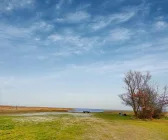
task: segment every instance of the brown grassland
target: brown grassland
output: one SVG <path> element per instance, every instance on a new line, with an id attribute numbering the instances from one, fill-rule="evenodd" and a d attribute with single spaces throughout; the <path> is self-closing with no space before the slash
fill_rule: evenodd
<path id="1" fill-rule="evenodd" d="M 45 107 L 33 107 L 19 106 L 2 106 L 1 104 L 0 108 L 0 112 L 1 114 L 4 113 L 17 113 L 21 112 L 19 113 L 30 112 L 54 112 L 52 111 L 56 112 L 54 111 L 59 112 L 69 112 L 67 111 L 72 109 L 70 108 L 59 108 Z"/>

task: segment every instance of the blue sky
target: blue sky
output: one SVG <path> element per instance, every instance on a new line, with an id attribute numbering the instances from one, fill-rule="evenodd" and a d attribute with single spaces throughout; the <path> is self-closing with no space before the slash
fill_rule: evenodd
<path id="1" fill-rule="evenodd" d="M 124 92 L 123 75 L 129 70 L 150 71 L 154 79 L 162 86 L 168 83 L 168 15 L 168 0 L 75 0 L 1 0 L 0 3 L 0 92 L 0 104 L 20 105 L 43 106 L 70 107 L 83 107 L 96 108 L 119 109 L 125 109 L 124 105 L 122 105 L 118 95 Z"/>

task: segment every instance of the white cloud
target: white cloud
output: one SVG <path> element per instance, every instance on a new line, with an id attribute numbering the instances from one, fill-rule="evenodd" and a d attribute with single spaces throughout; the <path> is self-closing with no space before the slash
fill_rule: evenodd
<path id="1" fill-rule="evenodd" d="M 93 21 L 94 22 L 90 24 L 91 28 L 95 30 L 101 29 L 106 27 L 107 26 L 111 24 L 118 23 L 116 24 L 120 23 L 125 22 L 131 19 L 136 13 L 135 9 L 133 12 L 133 10 L 131 11 L 125 11 L 120 13 L 114 14 L 104 17 L 105 16 L 100 16 L 96 17 Z"/>
<path id="2" fill-rule="evenodd" d="M 53 25 L 47 23 L 42 21 L 38 21 L 40 22 L 33 23 L 33 24 L 26 27 L 27 26 L 17 26 L 6 24 L 1 24 L 0 22 L 0 29 L 1 27 L 0 33 L 0 37 L 1 45 L 0 47 L 5 48 L 18 48 L 22 51 L 24 50 L 22 49 L 29 50 L 31 50 L 28 48 L 35 48 L 34 46 L 38 47 L 40 43 L 41 45 L 43 41 L 44 45 L 46 42 L 45 40 L 41 41 L 40 40 L 40 34 L 37 33 L 46 32 L 52 31 L 50 30 L 53 29 Z"/>
<path id="3" fill-rule="evenodd" d="M 111 19 L 104 19 L 103 17 L 99 17 L 99 19 L 96 19 L 96 21 L 90 25 L 93 30 L 96 30 L 101 29 L 107 26 L 111 23 Z"/>
<path id="4" fill-rule="evenodd" d="M 34 40 L 39 41 L 40 39 L 41 38 L 35 37 Z"/>
<path id="5" fill-rule="evenodd" d="M 0 39 L 4 39 L 11 38 L 11 39 L 28 38 L 26 39 L 34 37 L 33 34 L 37 31 L 44 32 L 51 31 L 49 30 L 53 29 L 53 25 L 47 23 L 43 21 L 40 21 L 35 23 L 31 25 L 30 25 L 27 27 L 22 27 L 16 26 L 5 24 L 0 24 L 0 29 L 1 27 L 0 34 Z"/>
<path id="6" fill-rule="evenodd" d="M 78 12 L 68 14 L 66 17 L 66 20 L 70 22 L 79 22 L 87 19 L 90 18 L 90 14 L 86 13 L 88 12 L 82 11 L 76 11 Z"/>
<path id="7" fill-rule="evenodd" d="M 29 27 L 29 30 L 32 31 L 38 31 L 38 30 L 42 32 L 46 31 L 50 31 L 55 27 L 53 25 L 48 23 L 44 21 L 39 21 L 35 23 Z"/>
<path id="8" fill-rule="evenodd" d="M 69 65 L 69 67 L 67 67 L 67 72 L 78 71 L 79 71 L 82 73 L 87 73 L 108 75 L 110 73 L 114 75 L 119 76 L 122 74 L 123 74 L 131 69 L 134 70 L 143 71 L 141 72 L 149 71 L 153 74 L 160 74 L 164 72 L 167 72 L 168 74 L 168 60 L 164 60 L 162 59 L 162 55 L 146 55 L 141 57 L 132 59 L 131 60 L 127 59 L 123 61 L 124 60 L 107 61 L 103 61 L 89 64 L 83 65 Z"/>
<path id="9" fill-rule="evenodd" d="M 136 49 L 139 50 L 146 50 L 152 47 L 153 44 L 151 43 L 144 43 L 136 45 Z"/>
<path id="10" fill-rule="evenodd" d="M 57 58 L 58 56 L 58 58 L 61 57 L 66 57 L 74 55 L 79 55 L 85 52 L 86 51 L 78 50 L 65 50 L 63 51 L 58 51 L 54 53 L 50 54 L 53 56 Z"/>
<path id="11" fill-rule="evenodd" d="M 31 7 L 32 9 L 34 2 L 34 0 L 1 0 L 0 3 L 0 12 L 9 12 L 15 9 L 26 8 Z"/>
<path id="12" fill-rule="evenodd" d="M 84 21 L 90 18 L 90 14 L 85 11 L 77 11 L 73 13 L 70 13 L 64 16 L 64 18 L 57 18 L 56 21 L 59 22 L 64 22 L 77 23 L 83 21 Z"/>
<path id="13" fill-rule="evenodd" d="M 31 35 L 31 33 L 28 29 L 20 27 L 21 28 L 17 27 L 8 25 L 0 24 L 0 29 L 1 27 L 0 34 L 0 39 L 3 39 L 12 38 L 10 39 L 14 38 L 12 39 L 17 38 L 30 37 Z"/>
<path id="14" fill-rule="evenodd" d="M 125 7 L 120 11 L 117 13 L 112 14 L 107 16 L 98 16 L 94 19 L 90 25 L 90 26 L 93 30 L 97 30 L 102 29 L 106 27 L 111 25 L 115 25 L 115 26 L 121 23 L 126 22 L 130 20 L 134 17 L 138 15 L 139 17 L 138 13 L 141 13 L 140 17 L 141 15 L 142 17 L 147 15 L 149 11 L 150 7 L 145 2 L 141 2 L 143 3 L 138 6 L 129 6 Z M 112 2 L 110 0 L 103 3 L 104 7 L 106 4 L 106 6 Z M 119 2 L 119 3 L 123 1 L 124 0 L 118 0 L 113 3 L 115 3 Z"/>
<path id="15" fill-rule="evenodd" d="M 163 37 L 165 38 L 160 38 L 155 40 L 152 42 L 152 46 L 147 50 L 152 51 L 168 51 L 168 37 Z"/>
<path id="16" fill-rule="evenodd" d="M 56 5 L 56 9 L 60 9 L 64 3 L 64 0 L 59 0 L 58 4 Z"/>
<path id="17" fill-rule="evenodd" d="M 144 53 L 147 54 L 156 53 L 160 54 L 158 53 L 163 53 L 168 51 L 168 38 L 166 37 L 162 38 L 153 39 L 153 38 L 149 40 L 138 40 L 134 38 L 135 42 L 132 44 L 126 44 L 118 48 L 116 48 L 115 53 L 124 54 L 125 52 L 125 54 L 129 53 L 136 54 L 140 54 L 144 55 Z M 135 32 L 132 34 L 136 34 Z M 147 36 L 146 34 L 145 36 Z M 138 38 L 140 38 L 139 36 Z"/>
<path id="18" fill-rule="evenodd" d="M 90 6 L 91 8 L 91 4 L 84 4 L 80 5 L 77 9 L 77 11 L 81 10 L 85 10 L 89 8 Z"/>
<path id="19" fill-rule="evenodd" d="M 168 28 L 168 23 L 164 21 L 158 21 L 154 24 L 154 28 L 156 28 L 158 30 L 163 30 L 167 28 Z"/>
<path id="20" fill-rule="evenodd" d="M 58 34 L 53 34 L 47 37 L 49 38 L 49 39 L 54 41 L 58 41 L 63 39 L 63 36 L 62 36 Z"/>
<path id="21" fill-rule="evenodd" d="M 115 21 L 120 23 L 121 22 L 125 22 L 129 20 L 135 15 L 136 11 L 125 11 L 125 12 L 117 14 L 112 15 L 111 18 L 112 21 Z"/>
<path id="22" fill-rule="evenodd" d="M 56 9 L 59 10 L 62 8 L 63 8 L 64 4 L 72 4 L 73 2 L 73 0 L 58 0 L 58 3 L 56 5 Z"/>
<path id="23" fill-rule="evenodd" d="M 139 53 L 137 52 L 142 52 L 143 50 L 143 52 L 147 51 L 151 51 L 151 49 L 155 49 L 153 47 L 153 42 L 143 42 L 139 43 L 138 41 L 138 43 L 131 45 L 133 44 L 129 45 L 124 45 L 123 47 L 119 48 L 118 48 L 114 51 L 117 53 L 123 53 L 136 52 Z"/>
<path id="24" fill-rule="evenodd" d="M 63 54 L 67 55 L 67 51 L 69 55 L 69 53 L 77 54 L 81 54 L 82 52 L 86 52 L 91 50 L 92 48 L 96 46 L 96 47 L 100 45 L 101 42 L 99 43 L 100 38 L 98 37 L 82 37 L 76 33 L 59 34 L 57 33 L 55 34 L 50 34 L 52 35 L 48 36 L 48 39 L 52 41 L 57 47 L 60 46 L 62 47 L 59 49 L 65 52 L 61 53 L 63 52 L 58 52 L 59 54 L 57 55 Z"/>
<path id="25" fill-rule="evenodd" d="M 36 38 L 33 31 L 28 28 L 13 26 L 8 25 L 0 24 L 0 29 L 1 27 L 0 34 L 0 40 L 1 44 L 0 48 L 2 48 L 8 50 L 9 53 L 19 53 L 17 52 L 24 53 L 31 52 L 35 50 L 36 50 L 37 46 L 37 42 L 38 43 L 34 38 Z"/>
<path id="26" fill-rule="evenodd" d="M 133 34 L 131 31 L 125 28 L 116 28 L 118 29 L 113 29 L 110 34 L 109 39 L 109 40 L 114 41 L 122 41 L 129 40 Z"/>

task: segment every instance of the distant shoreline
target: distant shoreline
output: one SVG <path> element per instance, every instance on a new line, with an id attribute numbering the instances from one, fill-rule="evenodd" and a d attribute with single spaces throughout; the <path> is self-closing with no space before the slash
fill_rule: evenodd
<path id="1" fill-rule="evenodd" d="M 4 105 L 0 105 L 0 111 L 1 115 L 3 113 L 19 113 L 34 112 L 67 112 L 71 110 L 73 109 L 71 108 L 64 108 L 48 107 L 37 107 L 21 106 L 12 106 Z"/>
<path id="2" fill-rule="evenodd" d="M 44 107 L 28 106 L 20 106 L 0 105 L 0 114 L 9 113 L 23 113 L 38 112 L 81 112 L 85 111 L 96 112 L 104 112 L 108 113 L 113 112 L 133 112 L 130 110 L 116 110 L 110 109 L 112 110 L 108 109 L 99 109 L 83 108 L 67 108 L 51 107 Z"/>

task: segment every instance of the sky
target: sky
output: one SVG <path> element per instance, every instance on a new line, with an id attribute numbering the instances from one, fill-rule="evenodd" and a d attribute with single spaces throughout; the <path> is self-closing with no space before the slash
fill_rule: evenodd
<path id="1" fill-rule="evenodd" d="M 153 77 L 153 81 L 159 84 L 161 88 L 168 83 L 168 1 L 166 0 L 0 0 L 0 104 L 11 105 L 42 106 L 60 107 L 87 108 L 118 109 L 129 109 L 121 103 L 118 95 L 125 92 L 123 79 L 126 72 L 130 70 L 146 71 L 150 71 Z"/>

